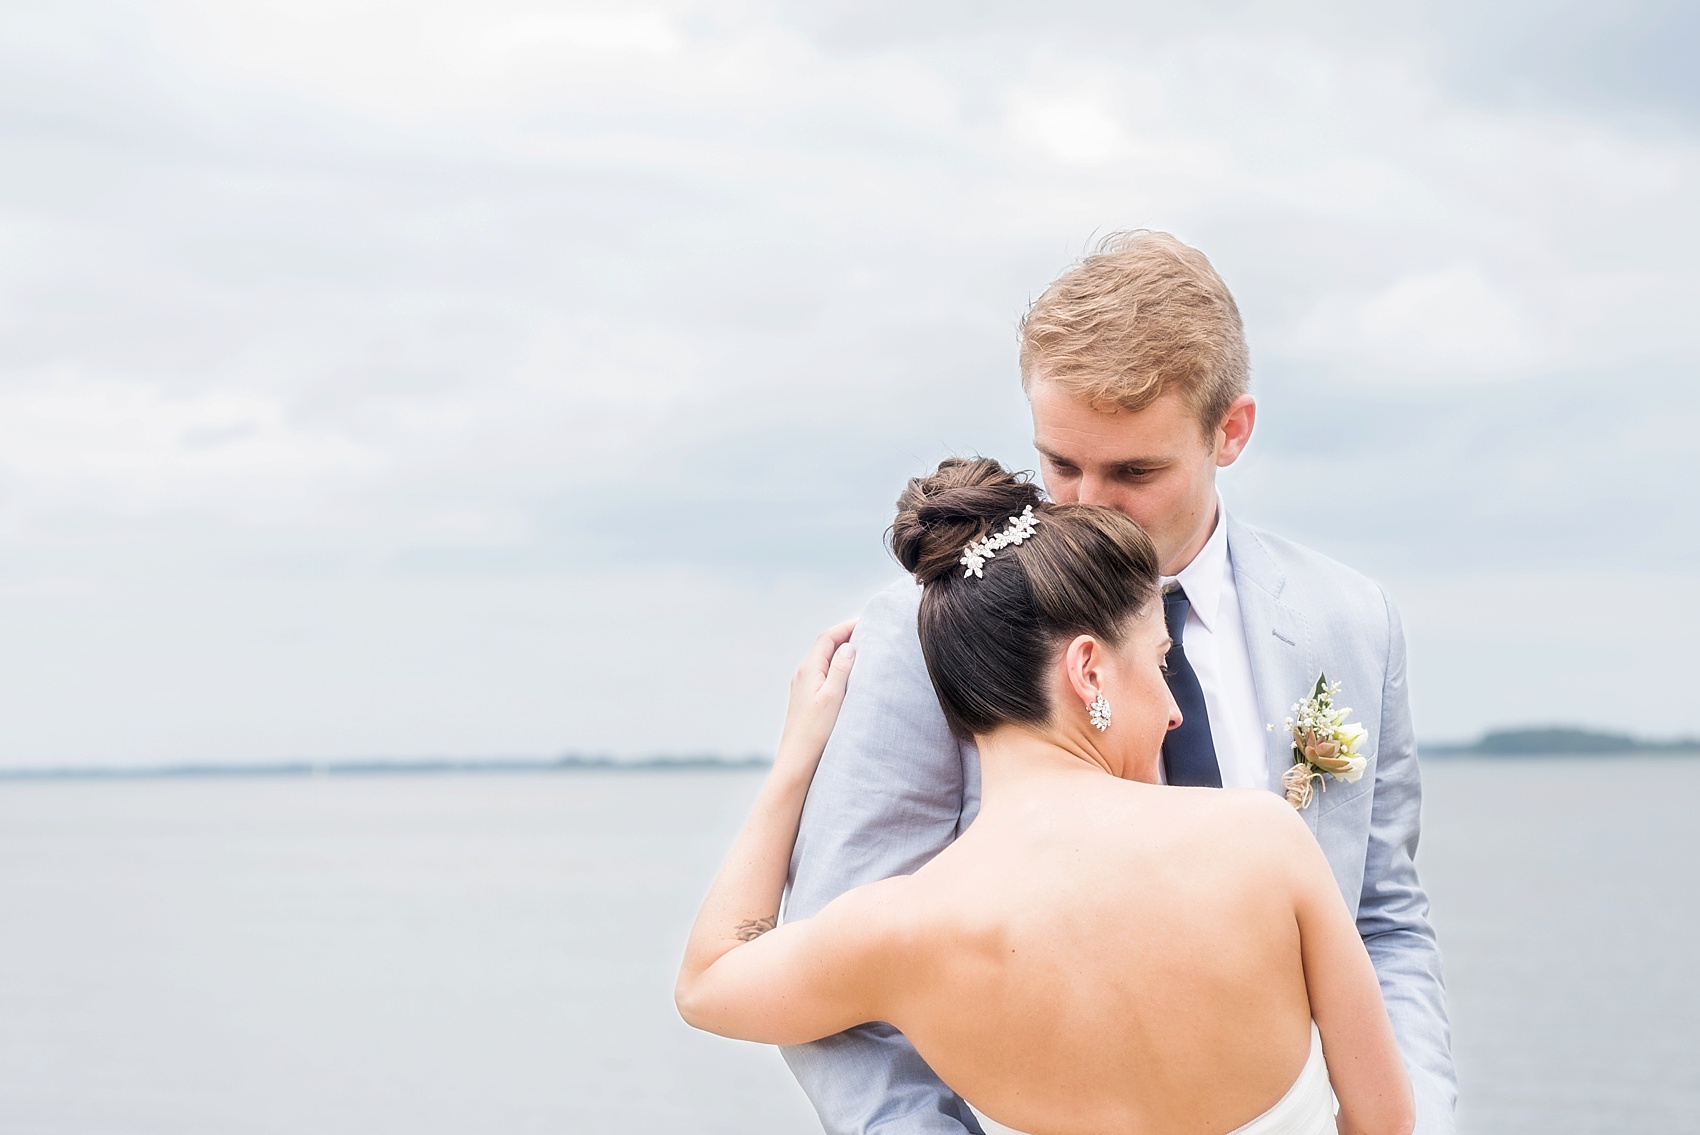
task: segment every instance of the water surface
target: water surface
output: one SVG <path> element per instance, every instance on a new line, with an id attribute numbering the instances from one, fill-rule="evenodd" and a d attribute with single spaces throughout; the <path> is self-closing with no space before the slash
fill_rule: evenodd
<path id="1" fill-rule="evenodd" d="M 693 910 L 759 781 L 759 773 L 578 773 L 0 783 L 0 1131 L 22 1135 L 448 1132 L 774 1133 L 819 1130 L 775 1052 L 691 1032 L 671 1010 L 671 975 Z M 1448 961 L 1466 1134 L 1700 1132 L 1700 979 L 1691 959 L 1700 930 L 1700 761 L 1669 758 L 1590 764 L 1575 760 L 1430 761 L 1422 865 Z"/>

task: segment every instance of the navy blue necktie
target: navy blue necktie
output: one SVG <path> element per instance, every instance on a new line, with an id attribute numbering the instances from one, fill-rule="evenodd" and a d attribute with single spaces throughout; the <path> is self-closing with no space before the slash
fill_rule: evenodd
<path id="1" fill-rule="evenodd" d="M 1183 717 L 1183 723 L 1166 734 L 1162 747 L 1167 783 L 1171 785 L 1221 787 L 1222 782 L 1211 733 L 1203 692 L 1198 678 L 1183 649 L 1183 636 L 1190 603 L 1181 587 L 1177 583 L 1164 593 L 1165 622 L 1172 644 L 1167 657 L 1167 682 Z"/>

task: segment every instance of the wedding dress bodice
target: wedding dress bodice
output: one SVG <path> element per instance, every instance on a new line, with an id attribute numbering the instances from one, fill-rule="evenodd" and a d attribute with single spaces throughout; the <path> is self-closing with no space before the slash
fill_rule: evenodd
<path id="1" fill-rule="evenodd" d="M 1311 1047 L 1307 1062 L 1286 1094 L 1266 1112 L 1228 1135 L 1336 1135 L 1334 1099 L 1323 1055 L 1320 1035 L 1313 1022 L 1311 1030 Z M 1021 1135 L 1012 1129 L 981 1117 L 987 1135 Z"/>
<path id="2" fill-rule="evenodd" d="M 1311 1030 L 1311 1046 L 1309 1058 L 1297 1078 L 1284 1096 L 1265 1113 L 1234 1131 L 1229 1135 L 1333 1135 L 1336 1130 L 1333 1095 L 1329 1080 L 1319 1032 L 1313 1022 Z"/>

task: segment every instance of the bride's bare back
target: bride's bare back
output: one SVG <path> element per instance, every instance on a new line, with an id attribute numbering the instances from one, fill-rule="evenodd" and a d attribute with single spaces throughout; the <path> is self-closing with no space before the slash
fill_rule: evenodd
<path id="1" fill-rule="evenodd" d="M 1176 1131 L 1227 1132 L 1263 1112 L 1283 1096 L 1309 1056 L 1311 1012 L 1301 953 L 1295 877 L 1311 860 L 1286 858 L 1294 817 L 1269 793 L 1167 788 L 1126 782 L 1083 770 L 1029 780 L 1019 802 L 987 810 L 960 840 L 910 878 L 888 882 L 870 904 L 880 914 L 863 929 L 906 959 L 889 993 L 892 1019 L 945 1081 L 998 1122 L 1037 1135 Z"/>
<path id="2" fill-rule="evenodd" d="M 897 1025 L 944 1081 L 993 1120 L 1033 1135 L 1130 1135 L 1151 1132 L 1228 1133 L 1278 1103 L 1307 1062 L 1312 1019 L 1320 1030 L 1343 1133 L 1408 1131 L 1409 1094 L 1372 966 L 1318 846 L 1305 824 L 1279 796 L 1250 790 L 1173 788 L 1120 780 L 1045 745 L 1021 744 L 1016 752 L 983 755 L 986 802 L 971 829 L 915 874 L 855 888 L 811 918 L 768 931 L 759 925 L 739 949 L 715 948 L 702 936 L 706 964 L 687 959 L 679 1005 L 691 1023 L 728 1036 L 779 1044 L 803 1043 L 875 1019 Z"/>

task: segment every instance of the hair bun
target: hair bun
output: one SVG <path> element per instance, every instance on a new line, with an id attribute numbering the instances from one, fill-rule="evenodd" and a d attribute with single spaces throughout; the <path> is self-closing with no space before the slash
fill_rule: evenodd
<path id="1" fill-rule="evenodd" d="M 950 458 L 942 461 L 930 476 L 911 479 L 897 502 L 898 513 L 890 531 L 890 547 L 897 560 L 923 584 L 933 581 L 957 564 L 966 546 L 1006 523 L 1029 505 L 1038 506 L 1042 500 L 1038 488 L 1023 476 L 1011 473 L 991 458 Z"/>

